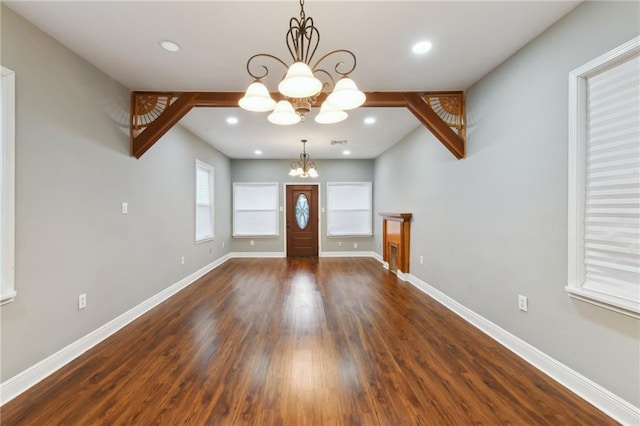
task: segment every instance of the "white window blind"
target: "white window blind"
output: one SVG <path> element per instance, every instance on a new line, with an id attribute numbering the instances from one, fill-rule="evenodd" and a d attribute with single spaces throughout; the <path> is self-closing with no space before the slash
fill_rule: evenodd
<path id="1" fill-rule="evenodd" d="M 327 185 L 327 236 L 372 236 L 372 186 L 371 182 L 354 182 L 350 183 L 330 182 Z"/>
<path id="2" fill-rule="evenodd" d="M 15 75 L 13 71 L 0 66 L 0 191 L 0 304 L 10 303 L 16 296 L 14 276 L 14 249 L 15 201 Z"/>
<path id="3" fill-rule="evenodd" d="M 260 237 L 279 236 L 279 206 L 278 183 L 233 183 L 233 237 L 246 237 L 255 236 Z"/>
<path id="4" fill-rule="evenodd" d="M 196 160 L 196 174 L 195 179 L 196 183 L 195 222 L 195 241 L 200 242 L 212 239 L 214 235 L 213 222 L 213 191 L 214 169 L 213 167 L 201 161 Z"/>
<path id="5" fill-rule="evenodd" d="M 637 300 L 640 287 L 640 57 L 637 56 L 593 76 L 587 77 L 587 139 L 586 162 L 586 200 L 584 242 L 585 287 L 597 291 L 611 293 L 629 300 Z"/>
<path id="6" fill-rule="evenodd" d="M 565 290 L 574 298 L 640 319 L 640 35 L 626 43 L 574 70 L 569 75 L 568 202 L 568 283 Z"/>

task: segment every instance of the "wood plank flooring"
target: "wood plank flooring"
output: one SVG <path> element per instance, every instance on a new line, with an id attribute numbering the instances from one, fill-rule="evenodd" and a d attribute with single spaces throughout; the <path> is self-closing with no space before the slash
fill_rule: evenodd
<path id="1" fill-rule="evenodd" d="M 468 424 L 559 425 L 607 425 L 615 422 L 410 285 L 397 279 L 372 259 L 232 259 L 6 405 L 2 409 L 1 425 L 464 425 Z"/>

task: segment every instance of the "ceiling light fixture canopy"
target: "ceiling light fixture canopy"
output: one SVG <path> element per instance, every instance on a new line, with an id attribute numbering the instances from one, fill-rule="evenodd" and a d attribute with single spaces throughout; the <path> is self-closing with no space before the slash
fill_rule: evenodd
<path id="1" fill-rule="evenodd" d="M 240 107 L 249 111 L 260 112 L 273 111 L 267 119 L 274 124 L 289 125 L 304 121 L 305 116 L 322 92 L 332 90 L 322 105 L 320 113 L 316 116 L 315 121 L 322 124 L 336 123 L 347 118 L 346 110 L 354 109 L 362 105 L 366 99 L 365 94 L 358 89 L 355 83 L 349 76 L 356 69 L 356 57 L 350 50 L 340 49 L 329 52 L 311 65 L 319 44 L 320 34 L 311 17 L 306 17 L 304 10 L 304 0 L 300 0 L 300 18 L 292 17 L 289 23 L 289 29 L 286 34 L 286 43 L 294 63 L 290 65 L 274 55 L 263 53 L 253 55 L 247 62 L 247 72 L 254 80 L 238 103 Z M 285 76 L 277 86 L 282 98 L 277 104 L 263 81 L 269 74 L 269 68 L 263 63 L 264 59 L 274 61 L 284 66 L 287 71 Z M 332 73 L 323 68 L 321 64 L 330 57 L 335 57 L 337 61 Z M 346 64 L 343 60 L 347 60 L 351 65 Z"/>
<path id="2" fill-rule="evenodd" d="M 306 147 L 307 139 L 300 140 L 303 144 L 303 152 L 300 156 L 299 161 L 295 161 L 291 163 L 291 169 L 288 175 L 294 177 L 307 178 L 309 177 L 314 178 L 318 177 L 315 163 L 311 160 L 309 154 L 306 153 Z"/>

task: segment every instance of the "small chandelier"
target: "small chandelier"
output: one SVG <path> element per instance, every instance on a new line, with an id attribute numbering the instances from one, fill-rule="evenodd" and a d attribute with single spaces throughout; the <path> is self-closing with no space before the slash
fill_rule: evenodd
<path id="1" fill-rule="evenodd" d="M 356 68 L 356 57 L 351 51 L 342 49 L 331 51 L 310 66 L 319 44 L 320 35 L 311 17 L 306 17 L 304 10 L 304 0 L 300 0 L 300 18 L 291 17 L 286 37 L 286 43 L 293 62 L 290 66 L 284 61 L 274 55 L 263 53 L 252 56 L 247 63 L 247 72 L 254 80 L 247 89 L 245 94 L 239 101 L 239 106 L 246 110 L 257 112 L 272 111 L 268 118 L 271 123 L 282 125 L 289 125 L 302 122 L 322 91 L 333 89 L 321 106 L 320 112 L 315 118 L 316 122 L 324 124 L 337 123 L 347 118 L 346 110 L 354 109 L 362 105 L 366 98 L 364 93 L 359 91 L 354 81 L 349 78 L 349 74 Z M 269 73 L 269 69 L 261 61 L 265 59 L 273 60 L 283 65 L 287 72 L 277 87 L 282 99 L 277 103 L 270 95 L 269 91 L 262 81 Z M 337 81 L 331 73 L 321 67 L 321 63 L 326 59 L 335 55 L 346 56 L 353 63 L 350 67 L 340 60 L 333 67 Z M 317 77 L 324 78 L 324 82 Z"/>
<path id="2" fill-rule="evenodd" d="M 310 177 L 315 179 L 318 175 L 315 164 L 312 160 L 310 160 L 309 154 L 306 153 L 306 145 L 307 139 L 300 140 L 303 144 L 303 152 L 300 156 L 300 160 L 291 163 L 291 169 L 288 175 L 294 177 L 306 178 Z"/>

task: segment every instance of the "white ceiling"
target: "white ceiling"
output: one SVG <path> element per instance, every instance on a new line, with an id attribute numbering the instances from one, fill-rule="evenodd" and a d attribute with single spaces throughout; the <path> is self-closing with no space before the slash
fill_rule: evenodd
<path id="1" fill-rule="evenodd" d="M 246 60 L 255 53 L 270 53 L 289 61 L 284 39 L 290 17 L 299 15 L 298 0 L 281 1 L 101 1 L 32 1 L 4 2 L 11 8 L 131 90 L 183 91 L 243 91 L 252 79 L 246 72 Z M 434 1 L 346 1 L 306 0 L 305 13 L 312 17 L 321 35 L 316 58 L 334 49 L 349 49 L 357 55 L 358 65 L 352 76 L 362 91 L 462 90 L 466 89 L 576 6 L 580 1 L 488 2 Z M 266 121 L 266 114 L 250 113 L 235 108 L 198 108 L 191 111 L 180 123 L 231 158 L 255 158 L 254 149 L 263 150 L 262 158 L 295 158 L 300 150 L 300 139 L 309 139 L 308 150 L 313 158 L 343 158 L 342 151 L 349 148 L 352 158 L 375 158 L 420 124 L 406 109 L 364 108 L 353 111 L 344 123 L 320 126 L 313 121 L 314 110 L 305 123 L 284 127 L 272 125 Z M 434 47 L 426 56 L 417 57 L 411 53 L 411 45 L 423 39 L 431 40 Z M 177 42 L 183 49 L 172 54 L 159 47 L 159 41 L 168 39 Z M 366 116 L 376 116 L 377 123 L 368 127 L 362 122 Z M 348 140 L 348 147 L 329 145 L 332 140 Z M 233 115 L 240 120 L 236 125 L 226 124 L 226 118 Z M 274 80 L 268 83 L 274 91 L 276 84 Z M 273 68 L 280 77 L 284 71 Z"/>

